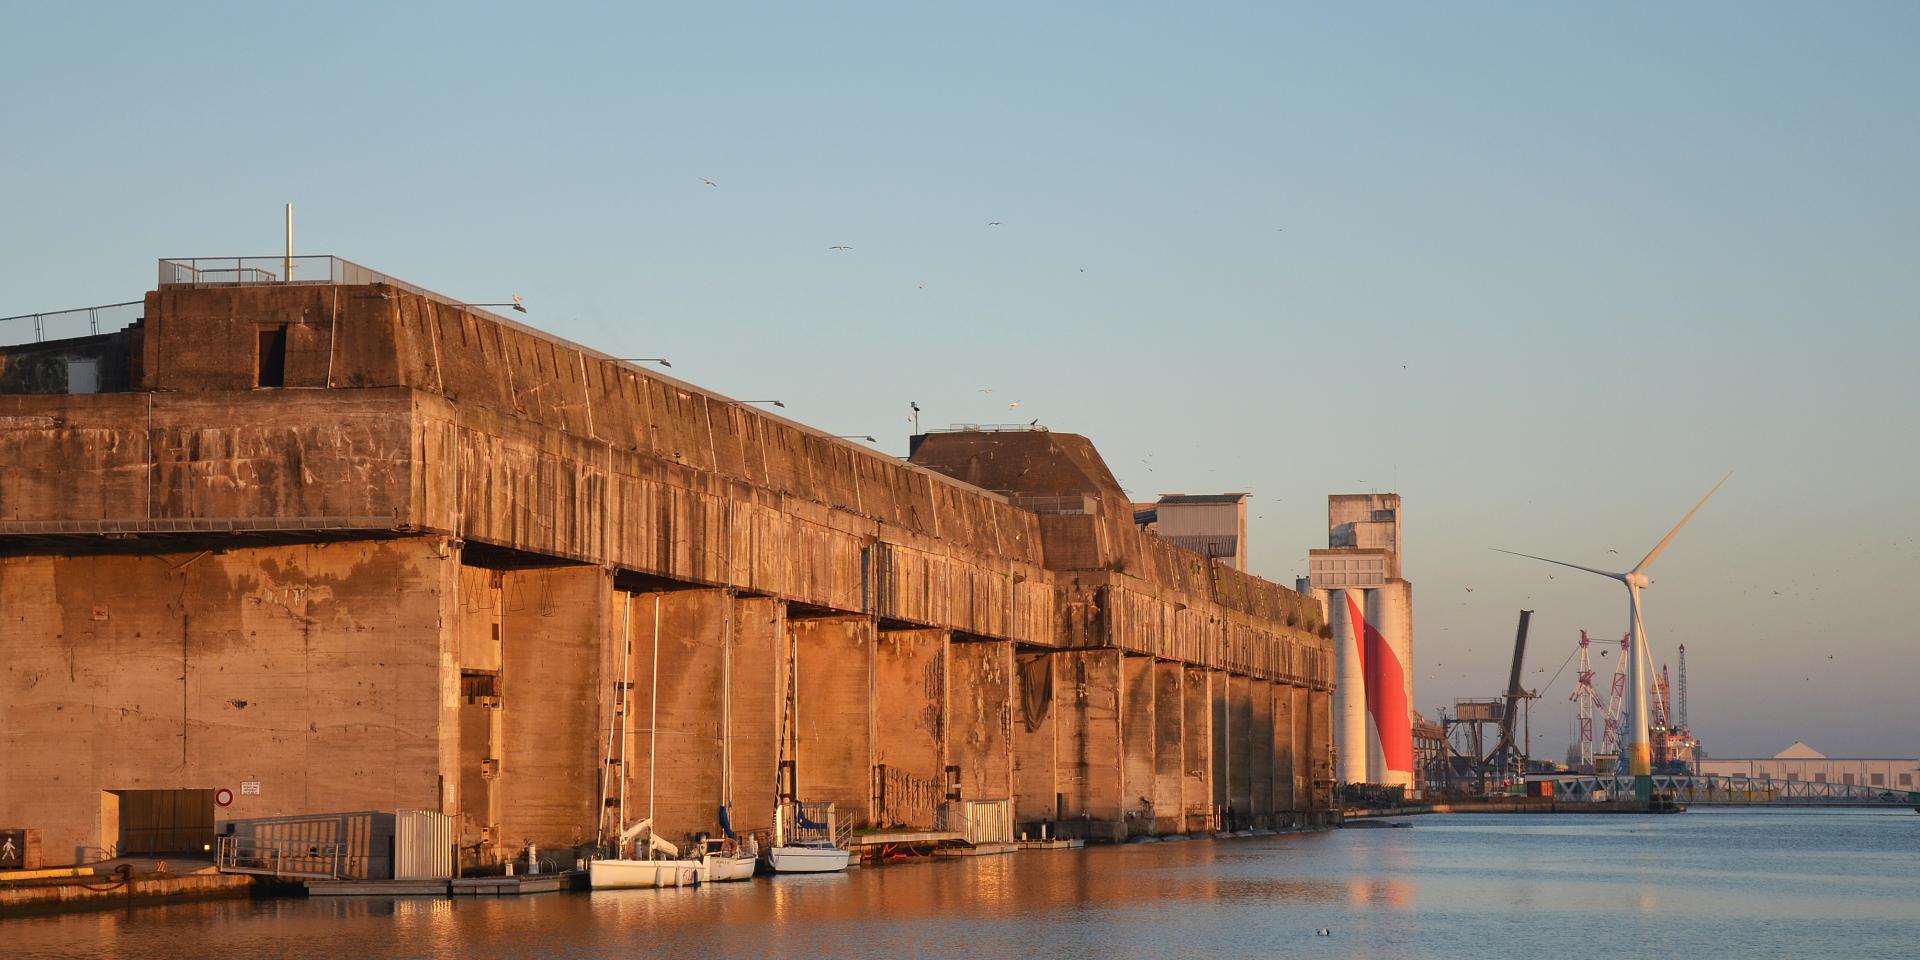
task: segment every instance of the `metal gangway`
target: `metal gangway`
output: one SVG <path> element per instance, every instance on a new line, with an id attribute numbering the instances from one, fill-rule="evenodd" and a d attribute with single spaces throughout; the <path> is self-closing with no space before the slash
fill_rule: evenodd
<path id="1" fill-rule="evenodd" d="M 1854 784 L 1723 775 L 1679 774 L 1654 774 L 1653 793 L 1683 804 L 1765 806 L 1920 806 L 1920 792 Z M 1634 794 L 1633 776 L 1534 775 L 1529 780 L 1552 782 L 1556 799 L 1575 802 L 1631 798 Z"/>

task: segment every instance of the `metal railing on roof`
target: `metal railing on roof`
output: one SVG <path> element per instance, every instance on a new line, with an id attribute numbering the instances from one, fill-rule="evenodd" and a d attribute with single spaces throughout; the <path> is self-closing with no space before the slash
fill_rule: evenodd
<path id="1" fill-rule="evenodd" d="M 455 307 L 488 316 L 518 328 L 525 328 L 509 318 L 475 307 L 472 303 L 435 292 L 346 259 L 331 255 L 275 256 L 233 257 L 169 258 L 159 260 L 158 285 L 162 288 L 177 286 L 209 287 L 284 284 L 309 285 L 358 285 L 383 284 Z"/>
<path id="2" fill-rule="evenodd" d="M 997 424 L 954 423 L 944 428 L 929 428 L 926 433 L 1010 432 L 1049 432 L 1047 427 L 1031 423 Z"/>
<path id="3" fill-rule="evenodd" d="M 128 302 L 12 316 L 0 318 L 0 344 L 28 342 L 23 339 L 11 340 L 14 330 L 24 331 L 27 327 L 26 321 L 31 321 L 34 342 L 67 339 L 100 334 L 103 321 L 112 329 L 117 329 L 141 320 L 144 309 L 144 299 Z M 24 321 L 16 326 L 9 326 L 9 321 Z"/>

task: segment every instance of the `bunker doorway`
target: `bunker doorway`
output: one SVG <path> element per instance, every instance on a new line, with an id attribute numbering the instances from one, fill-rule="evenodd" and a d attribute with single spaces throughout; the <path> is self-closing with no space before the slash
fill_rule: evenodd
<path id="1" fill-rule="evenodd" d="M 109 790 L 118 807 L 118 851 L 121 856 L 166 854 L 208 856 L 214 841 L 215 791 L 211 789 Z"/>

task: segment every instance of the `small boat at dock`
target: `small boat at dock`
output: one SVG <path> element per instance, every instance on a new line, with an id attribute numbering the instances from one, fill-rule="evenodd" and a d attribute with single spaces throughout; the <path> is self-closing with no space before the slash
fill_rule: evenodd
<path id="1" fill-rule="evenodd" d="M 708 838 L 702 841 L 701 878 L 704 882 L 716 882 L 750 880 L 755 874 L 758 862 L 758 846 L 752 837 L 748 837 L 745 847 L 729 838 Z"/>
<path id="2" fill-rule="evenodd" d="M 676 846 L 653 835 L 651 818 L 632 825 L 623 830 L 614 846 L 616 857 L 593 860 L 589 866 L 590 887 L 596 890 L 694 886 L 702 881 L 703 861 L 699 859 L 682 859 Z M 627 857 L 629 846 L 635 843 L 643 833 L 646 838 L 637 853 L 644 851 L 645 857 Z"/>
<path id="3" fill-rule="evenodd" d="M 850 859 L 850 852 L 825 840 L 801 844 L 771 848 L 769 858 L 772 868 L 777 873 L 813 873 L 836 872 L 847 869 Z"/>

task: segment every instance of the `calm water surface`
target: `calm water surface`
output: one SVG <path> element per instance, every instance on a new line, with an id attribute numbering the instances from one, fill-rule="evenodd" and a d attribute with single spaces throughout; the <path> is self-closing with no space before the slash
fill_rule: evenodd
<path id="1" fill-rule="evenodd" d="M 192 958 L 333 957 L 529 958 L 536 957 L 1098 957 L 1507 958 L 1631 956 L 1920 958 L 1920 816 L 1910 811 L 1696 810 L 1680 816 L 1426 816 L 1407 829 L 1352 829 L 1316 834 L 1056 851 L 852 870 L 846 875 L 772 879 L 683 890 L 560 894 L 480 900 L 342 899 L 219 902 L 0 922 L 0 956 Z"/>

